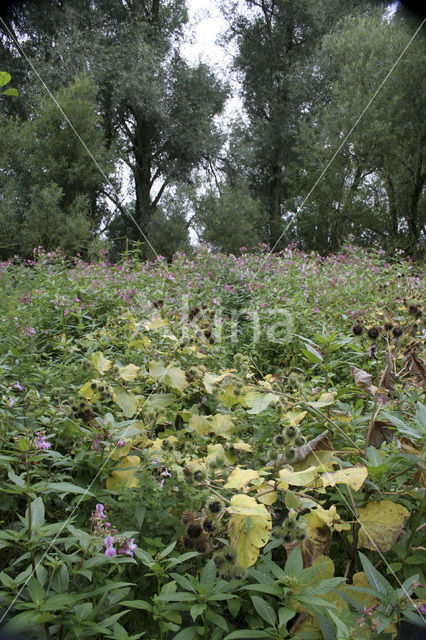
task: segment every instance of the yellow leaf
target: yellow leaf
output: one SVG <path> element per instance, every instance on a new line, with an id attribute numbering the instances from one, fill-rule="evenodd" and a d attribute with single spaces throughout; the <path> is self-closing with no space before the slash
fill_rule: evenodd
<path id="1" fill-rule="evenodd" d="M 228 408 L 230 408 L 235 405 L 241 403 L 244 397 L 237 390 L 237 394 L 235 394 L 236 386 L 228 383 L 218 397 L 220 401 Z"/>
<path id="2" fill-rule="evenodd" d="M 98 352 L 93 355 L 92 362 L 93 365 L 97 370 L 102 375 L 111 368 L 112 364 L 111 361 L 108 360 L 104 357 L 102 352 Z"/>
<path id="3" fill-rule="evenodd" d="M 168 325 L 168 322 L 164 319 L 159 316 L 148 322 L 144 325 L 147 330 L 151 330 L 161 328 Z"/>
<path id="4" fill-rule="evenodd" d="M 225 371 L 227 372 L 220 375 L 217 375 L 210 372 L 206 372 L 203 378 L 203 382 L 206 389 L 208 393 L 214 393 L 216 389 L 217 384 L 227 377 L 229 375 L 229 371 Z"/>
<path id="5" fill-rule="evenodd" d="M 346 422 L 350 423 L 353 419 L 353 415 L 348 412 L 337 410 L 332 409 L 331 412 L 332 415 L 342 422 Z"/>
<path id="6" fill-rule="evenodd" d="M 279 472 L 280 482 L 278 488 L 285 490 L 287 490 L 289 485 L 298 486 L 306 486 L 314 484 L 314 480 L 316 476 L 317 472 L 317 468 L 313 466 L 303 471 L 296 472 L 289 469 L 284 469 Z"/>
<path id="7" fill-rule="evenodd" d="M 321 408 L 327 406 L 328 406 L 334 403 L 336 398 L 336 392 L 329 392 L 327 393 L 322 393 L 318 400 L 309 402 L 307 404 L 312 407 L 315 408 Z"/>
<path id="8" fill-rule="evenodd" d="M 83 396 L 84 398 L 90 402 L 96 402 L 98 401 L 100 396 L 96 389 L 92 389 L 91 385 L 92 383 L 91 381 L 87 381 L 79 390 L 79 394 Z"/>
<path id="9" fill-rule="evenodd" d="M 240 441 L 236 441 L 238 442 L 234 442 L 232 445 L 235 450 L 241 451 L 245 451 L 247 452 L 252 451 L 252 447 L 250 444 Z"/>
<path id="10" fill-rule="evenodd" d="M 133 347 L 145 349 L 151 346 L 151 342 L 149 338 L 147 336 L 143 336 L 143 338 L 130 341 L 129 343 L 129 347 Z"/>
<path id="11" fill-rule="evenodd" d="M 126 456 L 121 458 L 120 461 L 115 470 L 112 471 L 106 482 L 106 488 L 109 489 L 117 490 L 121 488 L 128 488 L 139 487 L 139 481 L 134 475 L 140 463 L 140 458 L 134 455 L 132 456 Z"/>
<path id="12" fill-rule="evenodd" d="M 257 502 L 253 497 L 243 494 L 239 494 L 232 497 L 228 511 L 231 515 L 228 526 L 229 537 L 231 544 L 237 548 L 239 565 L 245 569 L 256 563 L 260 548 L 266 544 L 269 538 L 272 527 L 271 517 L 268 511 L 264 505 Z"/>
<path id="13" fill-rule="evenodd" d="M 225 485 L 225 488 L 230 489 L 239 489 L 248 484 L 252 480 L 259 477 L 259 472 L 251 469 L 242 469 L 238 467 L 231 472 Z"/>
<path id="14" fill-rule="evenodd" d="M 278 492 L 272 490 L 274 486 L 275 482 L 266 483 L 262 484 L 259 488 L 259 493 L 266 492 L 262 495 L 256 495 L 255 498 L 261 503 L 269 506 L 273 504 L 277 501 L 278 497 Z"/>
<path id="15" fill-rule="evenodd" d="M 188 424 L 188 428 L 195 430 L 196 434 L 201 436 L 206 435 L 211 431 L 211 423 L 206 416 L 202 416 L 194 414 L 190 418 Z"/>
<path id="16" fill-rule="evenodd" d="M 384 552 L 389 551 L 401 532 L 405 521 L 410 515 L 409 511 L 402 505 L 388 500 L 384 500 L 378 502 L 372 501 L 367 504 L 365 508 L 359 508 L 359 520 L 361 524 L 359 535 L 358 547 L 364 547 L 372 550 Z"/>
<path id="17" fill-rule="evenodd" d="M 324 487 L 331 486 L 333 487 L 337 484 L 345 484 L 356 490 L 360 489 L 368 475 L 367 467 L 360 465 L 361 466 L 356 466 L 339 470 L 334 472 L 325 472 L 321 477 Z"/>
<path id="18" fill-rule="evenodd" d="M 290 425 L 297 427 L 307 414 L 307 411 L 298 412 L 296 411 L 291 411 L 282 414 L 281 419 L 284 420 L 289 421 Z"/>
<path id="19" fill-rule="evenodd" d="M 161 362 L 155 361 L 151 361 L 149 364 L 149 374 L 158 382 L 168 385 L 182 392 L 188 383 L 187 383 L 184 371 L 177 367 L 171 366 L 165 367 Z"/>
<path id="20" fill-rule="evenodd" d="M 216 414 L 213 419 L 211 425 L 211 431 L 217 435 L 219 435 L 226 439 L 230 439 L 231 436 L 234 430 L 234 424 L 232 418 L 229 414 Z"/>
<path id="21" fill-rule="evenodd" d="M 129 365 L 120 368 L 119 371 L 119 375 L 123 380 L 127 381 L 131 381 L 135 379 L 140 369 L 140 367 L 133 364 L 129 364 Z"/>

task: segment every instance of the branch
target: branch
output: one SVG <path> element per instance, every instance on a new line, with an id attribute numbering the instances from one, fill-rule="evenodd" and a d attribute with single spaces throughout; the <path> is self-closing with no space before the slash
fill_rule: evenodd
<path id="1" fill-rule="evenodd" d="M 164 190 L 168 184 L 168 179 L 166 179 L 160 189 L 157 195 L 151 205 L 154 210 L 156 207 L 164 191 Z"/>

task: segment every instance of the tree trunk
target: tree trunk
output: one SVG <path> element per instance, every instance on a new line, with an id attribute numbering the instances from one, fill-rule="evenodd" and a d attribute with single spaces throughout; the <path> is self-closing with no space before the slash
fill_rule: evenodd
<path id="1" fill-rule="evenodd" d="M 408 221 L 411 239 L 415 245 L 419 241 L 420 235 L 418 220 L 418 204 L 422 191 L 425 177 L 422 173 L 422 165 L 423 153 L 420 149 L 417 161 L 413 188 L 410 199 Z"/>
<path id="2" fill-rule="evenodd" d="M 151 197 L 151 162 L 152 156 L 151 141 L 149 133 L 149 124 L 139 112 L 136 118 L 136 122 L 133 148 L 135 161 L 133 170 L 134 176 L 136 198 L 135 209 L 135 219 L 141 230 L 135 229 L 134 237 L 146 241 L 142 234 L 147 236 L 148 226 L 153 213 L 153 209 Z"/>
<path id="3" fill-rule="evenodd" d="M 280 242 L 282 230 L 281 209 L 281 192 L 280 168 L 278 165 L 273 168 L 272 179 L 270 183 L 269 192 L 269 235 L 270 249 L 274 251 L 280 251 Z"/>

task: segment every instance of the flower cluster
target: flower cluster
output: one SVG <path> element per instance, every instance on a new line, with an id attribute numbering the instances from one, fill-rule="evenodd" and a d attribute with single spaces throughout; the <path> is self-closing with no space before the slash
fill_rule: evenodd
<path id="1" fill-rule="evenodd" d="M 134 542 L 134 538 L 126 539 L 121 536 L 114 537 L 117 532 L 116 529 L 113 529 L 110 522 L 106 522 L 107 516 L 104 512 L 104 505 L 97 503 L 95 511 L 91 513 L 92 531 L 93 535 L 104 538 L 105 556 L 111 558 L 117 555 L 129 555 L 132 559 L 134 556 L 134 550 L 138 547 Z M 115 546 L 116 544 L 118 547 L 118 552 Z"/>

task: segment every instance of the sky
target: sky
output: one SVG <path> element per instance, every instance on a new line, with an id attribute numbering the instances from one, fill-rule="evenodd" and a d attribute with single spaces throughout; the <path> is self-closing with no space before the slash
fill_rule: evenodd
<path id="1" fill-rule="evenodd" d="M 222 120 L 224 125 L 234 118 L 238 118 L 238 114 L 241 110 L 241 102 L 237 94 L 238 86 L 233 77 L 230 68 L 232 61 L 232 48 L 225 49 L 216 42 L 218 37 L 226 31 L 227 23 L 220 11 L 218 0 L 186 0 L 189 14 L 188 35 L 188 40 L 181 48 L 182 55 L 191 63 L 203 62 L 208 64 L 214 70 L 218 77 L 232 83 L 233 96 L 227 103 Z"/>

